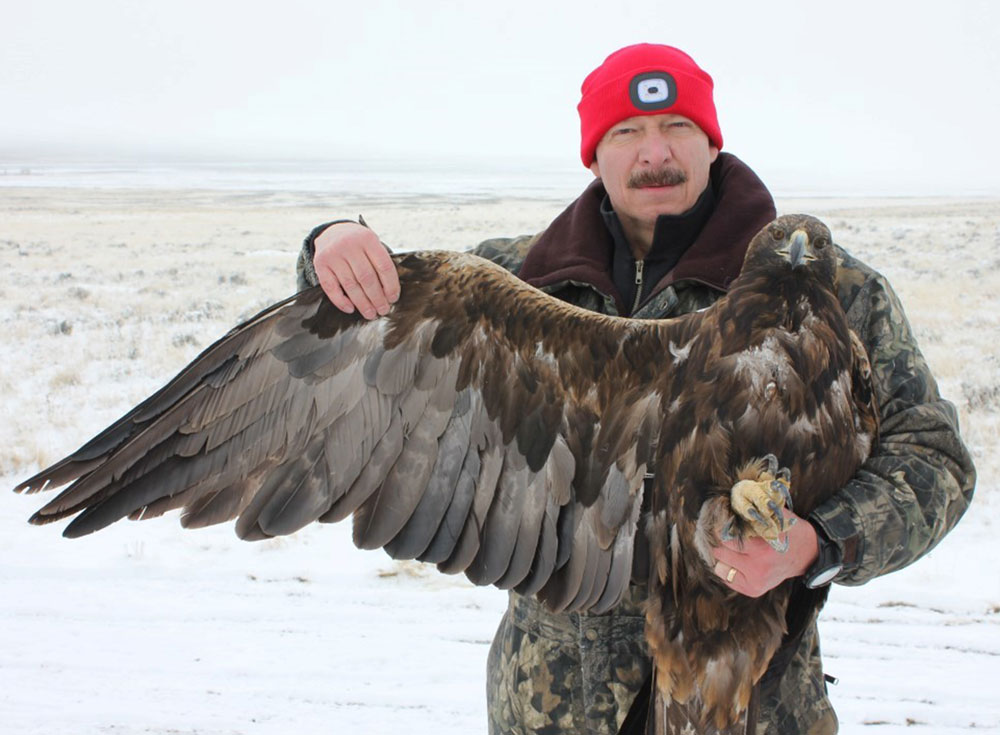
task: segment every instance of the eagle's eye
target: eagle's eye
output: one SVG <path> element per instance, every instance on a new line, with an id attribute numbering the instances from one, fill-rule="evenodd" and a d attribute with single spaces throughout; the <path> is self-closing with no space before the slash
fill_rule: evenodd
<path id="1" fill-rule="evenodd" d="M 779 241 L 784 240 L 786 235 L 784 230 L 778 227 L 774 227 L 771 231 L 772 238 Z"/>
<path id="2" fill-rule="evenodd" d="M 813 243 L 814 248 L 818 250 L 822 250 L 830 243 L 827 237 L 822 236 L 815 239 Z"/>

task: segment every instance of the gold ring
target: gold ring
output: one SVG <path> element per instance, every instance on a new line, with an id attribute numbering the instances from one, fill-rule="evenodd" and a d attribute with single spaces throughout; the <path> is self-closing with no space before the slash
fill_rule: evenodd
<path id="1" fill-rule="evenodd" d="M 726 577 L 728 583 L 732 583 L 737 573 L 736 567 L 731 567 Z"/>

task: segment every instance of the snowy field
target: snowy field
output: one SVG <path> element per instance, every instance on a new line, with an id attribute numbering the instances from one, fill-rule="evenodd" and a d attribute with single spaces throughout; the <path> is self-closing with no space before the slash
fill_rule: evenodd
<path id="1" fill-rule="evenodd" d="M 38 528 L 24 522 L 43 499 L 7 493 L 0 506 L 0 733 L 111 734 L 485 733 L 484 660 L 507 596 L 425 568 L 353 549 L 347 525 L 310 527 L 292 537 L 254 544 L 238 541 L 230 526 L 183 533 L 174 517 L 119 525 L 75 542 L 60 538 L 61 524 Z M 46 189 L 12 187 L 0 190 L 0 332 L 6 357 L 0 365 L 0 487 L 9 487 L 75 448 L 155 389 L 234 323 L 294 290 L 294 257 L 303 235 L 316 223 L 361 212 L 390 245 L 405 247 L 466 247 L 490 236 L 537 231 L 566 203 L 552 199 L 462 202 L 442 195 L 421 200 L 299 198 L 266 192 Z M 980 472 L 976 501 L 956 531 L 917 565 L 857 589 L 835 588 L 821 622 L 826 669 L 840 681 L 830 690 L 845 733 L 1000 733 L 1000 574 L 994 537 L 1000 522 L 1000 206 L 997 200 L 815 200 L 779 201 L 782 212 L 807 211 L 824 217 L 839 242 L 890 277 L 946 396 L 956 403 Z"/>

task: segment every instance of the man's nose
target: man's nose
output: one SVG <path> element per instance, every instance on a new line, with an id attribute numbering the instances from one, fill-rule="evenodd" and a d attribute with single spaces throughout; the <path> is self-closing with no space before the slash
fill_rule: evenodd
<path id="1" fill-rule="evenodd" d="M 657 132 L 644 136 L 641 146 L 640 155 L 642 161 L 650 165 L 658 165 L 672 160 L 672 152 L 669 141 L 665 136 Z"/>

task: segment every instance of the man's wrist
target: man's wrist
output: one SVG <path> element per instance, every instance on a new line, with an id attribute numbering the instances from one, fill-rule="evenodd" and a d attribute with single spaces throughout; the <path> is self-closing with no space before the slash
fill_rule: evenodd
<path id="1" fill-rule="evenodd" d="M 826 537 L 821 528 L 805 520 L 812 527 L 816 538 L 816 555 L 811 563 L 802 574 L 802 580 L 806 587 L 813 589 L 828 585 L 837 577 L 844 568 L 842 552 L 836 544 Z"/>
<path id="2" fill-rule="evenodd" d="M 790 577 L 801 577 L 817 558 L 818 552 L 818 535 L 814 526 L 806 519 L 799 517 L 794 519 L 795 523 L 789 528 L 789 547 L 794 559 L 790 567 Z"/>

